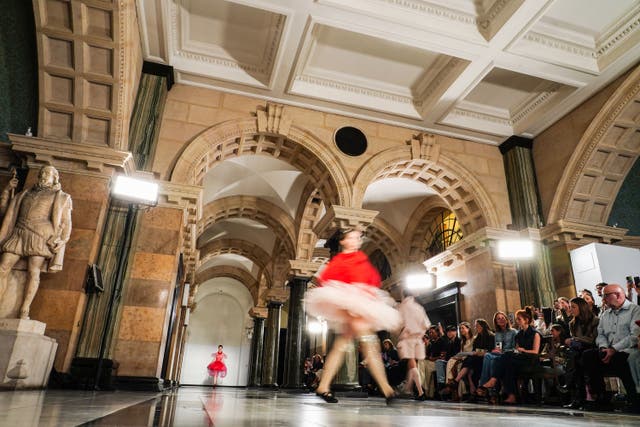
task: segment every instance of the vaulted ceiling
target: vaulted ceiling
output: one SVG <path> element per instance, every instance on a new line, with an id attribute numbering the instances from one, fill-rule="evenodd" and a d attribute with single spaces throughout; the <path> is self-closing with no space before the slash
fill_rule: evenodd
<path id="1" fill-rule="evenodd" d="M 141 0 L 137 1 L 145 60 L 173 65 L 178 82 L 260 97 L 265 99 L 461 137 L 496 145 L 512 134 L 534 137 L 625 71 L 640 59 L 640 2 L 633 0 L 258 0 Z"/>

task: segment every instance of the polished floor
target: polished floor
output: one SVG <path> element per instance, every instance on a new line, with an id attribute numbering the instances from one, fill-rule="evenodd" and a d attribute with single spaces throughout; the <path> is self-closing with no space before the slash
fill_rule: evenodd
<path id="1" fill-rule="evenodd" d="M 328 404 L 311 394 L 229 388 L 183 387 L 176 391 L 161 394 L 126 392 L 38 391 L 16 392 L 0 392 L 0 426 L 175 426 L 318 426 L 383 426 L 387 427 L 438 426 L 525 426 L 532 427 L 554 425 L 568 426 L 589 424 L 595 425 L 640 426 L 640 417 L 618 413 L 592 413 L 577 411 L 571 412 L 557 408 L 511 407 L 402 400 L 388 408 L 382 398 L 344 398 L 337 404 Z"/>

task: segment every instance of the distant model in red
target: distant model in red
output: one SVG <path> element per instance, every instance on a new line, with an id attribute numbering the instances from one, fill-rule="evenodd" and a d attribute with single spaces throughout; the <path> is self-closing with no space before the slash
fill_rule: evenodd
<path id="1" fill-rule="evenodd" d="M 227 372 L 227 368 L 223 361 L 227 356 L 223 351 L 223 346 L 219 344 L 217 352 L 211 355 L 216 359 L 210 363 L 207 368 L 209 375 L 213 377 L 213 382 L 214 388 L 217 384 L 218 378 L 222 378 L 226 377 Z"/>

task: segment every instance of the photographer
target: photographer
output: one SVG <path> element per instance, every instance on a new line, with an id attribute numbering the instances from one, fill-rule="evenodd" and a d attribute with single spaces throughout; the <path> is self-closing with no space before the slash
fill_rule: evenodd
<path id="1" fill-rule="evenodd" d="M 608 375 L 615 375 L 621 379 L 625 388 L 632 412 L 640 412 L 640 403 L 627 361 L 628 356 L 638 351 L 637 344 L 638 334 L 640 328 L 635 322 L 640 319 L 640 307 L 626 300 L 624 287 L 616 284 L 609 284 L 603 290 L 603 296 L 609 308 L 602 313 L 599 321 L 596 342 L 597 348 L 584 351 L 582 358 L 585 376 L 588 381 L 592 396 L 595 400 L 588 403 L 587 409 L 600 410 L 607 410 L 611 408 L 610 402 L 605 398 L 605 388 L 603 376 Z"/>

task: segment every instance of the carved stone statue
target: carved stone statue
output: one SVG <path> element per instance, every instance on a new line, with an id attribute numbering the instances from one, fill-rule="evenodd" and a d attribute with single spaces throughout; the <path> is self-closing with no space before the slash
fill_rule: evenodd
<path id="1" fill-rule="evenodd" d="M 27 276 L 23 300 L 19 313 L 20 319 L 28 319 L 30 307 L 40 284 L 40 272 L 56 272 L 62 269 L 65 247 L 71 232 L 71 218 L 72 202 L 71 197 L 60 188 L 58 171 L 52 166 L 45 166 L 39 171 L 38 184 L 11 197 L 18 183 L 14 176 L 0 197 L 0 214 L 4 213 L 0 227 L 0 301 L 5 295 L 9 276 L 13 267 L 23 257 L 27 259 Z"/>

